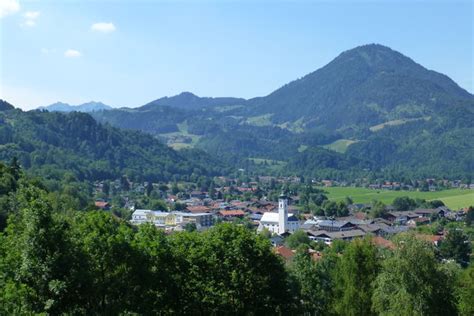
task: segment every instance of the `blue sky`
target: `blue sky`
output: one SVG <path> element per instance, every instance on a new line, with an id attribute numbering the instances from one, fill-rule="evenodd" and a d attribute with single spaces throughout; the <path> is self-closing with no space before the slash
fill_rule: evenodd
<path id="1" fill-rule="evenodd" d="M 25 110 L 59 101 L 76 104 L 93 100 L 116 106 L 139 106 L 160 97 L 173 95 L 183 91 L 190 91 L 201 96 L 231 96 L 248 98 L 265 95 L 286 83 L 324 66 L 344 50 L 368 43 L 380 43 L 403 53 L 426 67 L 446 74 L 470 92 L 474 92 L 473 65 L 473 1 L 199 1 L 32 1 L 0 0 L 0 97 Z"/>

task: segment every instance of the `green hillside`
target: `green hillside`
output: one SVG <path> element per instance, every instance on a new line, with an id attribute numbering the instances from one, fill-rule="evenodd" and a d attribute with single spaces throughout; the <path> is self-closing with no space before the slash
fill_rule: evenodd
<path id="1" fill-rule="evenodd" d="M 0 112 L 0 160 L 7 161 L 14 157 L 18 157 L 23 167 L 29 170 L 34 174 L 42 175 L 47 178 L 62 177 L 65 172 L 72 173 L 78 180 L 93 180 L 116 179 L 125 174 L 131 179 L 137 179 L 157 181 L 183 178 L 187 179 L 192 176 L 204 176 L 221 174 L 224 169 L 222 163 L 207 156 L 203 160 L 202 153 L 191 154 L 187 152 L 179 153 L 164 145 L 151 135 L 136 131 L 126 131 L 99 124 L 88 114 L 76 112 L 67 114 L 36 111 L 24 112 L 17 110 Z"/>

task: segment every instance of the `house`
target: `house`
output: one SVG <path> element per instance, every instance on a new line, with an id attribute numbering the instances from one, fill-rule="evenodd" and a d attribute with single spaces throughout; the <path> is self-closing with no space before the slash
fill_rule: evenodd
<path id="1" fill-rule="evenodd" d="M 319 251 L 316 251 L 312 249 L 309 249 L 308 251 L 311 257 L 314 261 L 318 261 L 322 259 L 323 255 L 323 253 Z"/>
<path id="2" fill-rule="evenodd" d="M 412 219 L 416 218 L 421 216 L 420 215 L 409 211 L 396 211 L 392 212 L 387 213 L 387 219 L 393 223 L 393 224 L 404 225 L 411 219 Z"/>
<path id="3" fill-rule="evenodd" d="M 198 206 L 188 206 L 187 205 L 186 210 L 192 213 L 207 213 L 211 212 L 211 209 L 209 207 L 201 205 L 196 205 Z"/>
<path id="4" fill-rule="evenodd" d="M 378 247 L 386 248 L 387 249 L 394 250 L 395 248 L 395 246 L 393 242 L 386 239 L 382 237 L 378 236 L 377 236 L 373 238 L 372 239 L 372 243 Z"/>
<path id="5" fill-rule="evenodd" d="M 403 232 L 407 232 L 409 229 L 409 227 L 408 226 L 388 226 L 384 228 L 383 227 L 382 232 L 384 236 L 389 235 L 395 235 Z"/>
<path id="6" fill-rule="evenodd" d="M 355 228 L 355 225 L 348 221 L 328 220 L 320 220 L 317 225 L 318 225 L 319 230 L 330 231 L 344 231 L 351 230 Z"/>
<path id="7" fill-rule="evenodd" d="M 108 202 L 102 201 L 95 201 L 95 206 L 100 209 L 104 210 L 108 210 L 112 207 L 111 206 Z"/>
<path id="8" fill-rule="evenodd" d="M 363 230 L 355 229 L 354 230 L 344 231 L 330 231 L 332 232 L 324 231 L 308 231 L 307 233 L 311 240 L 322 241 L 327 244 L 331 244 L 335 240 L 341 240 L 348 241 L 366 236 L 366 234 Z"/>
<path id="9" fill-rule="evenodd" d="M 428 217 L 428 218 L 434 215 L 438 216 L 439 217 L 444 217 L 449 210 L 445 207 L 439 207 L 435 209 L 416 209 L 413 211 L 414 213 L 424 217 Z"/>
<path id="10" fill-rule="evenodd" d="M 207 228 L 213 225 L 214 221 L 213 215 L 209 213 L 197 213 L 177 212 L 172 212 L 176 217 L 176 224 L 183 226 L 187 224 L 188 223 L 193 223 L 196 225 L 197 229 L 202 229 Z"/>
<path id="11" fill-rule="evenodd" d="M 306 230 L 317 230 L 317 221 L 310 219 L 308 219 L 301 225 L 300 226 L 301 229 Z"/>
<path id="12" fill-rule="evenodd" d="M 444 239 L 444 236 L 440 235 L 435 235 L 421 234 L 417 234 L 416 237 L 417 238 L 431 243 L 436 246 L 439 246 L 440 242 Z"/>
<path id="13" fill-rule="evenodd" d="M 242 218 L 245 216 L 245 212 L 241 210 L 222 210 L 218 212 L 218 216 L 224 219 Z"/>
<path id="14" fill-rule="evenodd" d="M 284 238 L 279 235 L 275 235 L 270 238 L 271 245 L 275 247 L 280 246 L 284 244 Z"/>
<path id="15" fill-rule="evenodd" d="M 332 187 L 333 185 L 333 181 L 329 180 L 323 180 L 320 182 L 324 185 L 322 186 L 328 187 Z"/>
<path id="16" fill-rule="evenodd" d="M 357 228 L 363 231 L 368 234 L 372 234 L 378 236 L 386 235 L 384 229 L 388 227 L 389 226 L 383 223 L 374 223 L 372 224 L 365 224 L 357 225 Z"/>
<path id="17" fill-rule="evenodd" d="M 286 232 L 292 232 L 296 231 L 300 227 L 299 222 L 297 218 L 292 214 L 288 214 L 288 200 L 286 196 L 282 194 L 279 198 L 279 206 L 278 213 L 274 212 L 265 212 L 262 217 L 259 225 L 257 231 L 260 232 L 265 228 L 272 232 L 280 235 Z"/>
<path id="18" fill-rule="evenodd" d="M 263 215 L 258 213 L 252 213 L 251 215 L 250 213 L 249 219 L 251 219 L 251 220 L 259 222 L 261 219 Z"/>
<path id="19" fill-rule="evenodd" d="M 275 253 L 280 256 L 286 261 L 290 261 L 293 257 L 295 254 L 295 252 L 289 248 L 283 245 L 282 245 L 274 248 Z"/>
<path id="20" fill-rule="evenodd" d="M 411 220 L 407 221 L 407 225 L 411 227 L 414 227 L 429 223 L 430 222 L 430 218 L 424 217 L 417 217 L 419 218 L 409 219 Z"/>

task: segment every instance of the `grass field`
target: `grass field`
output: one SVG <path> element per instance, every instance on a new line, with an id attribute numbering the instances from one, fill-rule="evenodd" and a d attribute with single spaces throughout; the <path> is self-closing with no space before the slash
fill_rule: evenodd
<path id="1" fill-rule="evenodd" d="M 428 116 L 428 117 L 417 118 L 407 119 L 401 119 L 389 121 L 384 123 L 373 126 L 369 128 L 372 132 L 375 132 L 380 130 L 388 126 L 395 126 L 404 124 L 408 122 L 423 120 L 429 120 L 432 118 Z"/>
<path id="2" fill-rule="evenodd" d="M 273 160 L 258 158 L 247 158 L 252 161 L 256 164 L 259 165 L 263 165 L 266 161 L 267 165 L 267 168 L 270 168 L 268 169 L 274 171 L 278 171 L 287 164 L 285 163 L 287 162 L 277 160 Z"/>
<path id="3" fill-rule="evenodd" d="M 172 147 L 173 149 L 178 150 L 186 148 L 193 148 L 202 136 L 191 134 L 188 131 L 188 125 L 186 120 L 184 122 L 177 124 L 179 132 L 166 133 L 159 135 L 166 138 L 168 146 Z"/>
<path id="4" fill-rule="evenodd" d="M 352 144 L 356 142 L 358 142 L 354 140 L 344 139 L 340 139 L 328 145 L 324 145 L 323 147 L 327 149 L 342 153 L 345 153 L 348 147 Z"/>
<path id="5" fill-rule="evenodd" d="M 474 190 L 468 190 L 454 189 L 432 192 L 404 191 L 375 190 L 363 188 L 346 187 L 321 187 L 324 191 L 328 192 L 328 198 L 331 200 L 342 200 L 348 196 L 352 198 L 355 203 L 369 203 L 373 200 L 379 200 L 389 205 L 396 197 L 407 196 L 413 198 L 417 198 L 429 200 L 442 200 L 446 205 L 452 209 L 457 209 L 469 206 L 474 204 Z"/>
<path id="6" fill-rule="evenodd" d="M 247 119 L 245 122 L 250 125 L 257 126 L 270 126 L 272 125 L 271 118 L 274 115 L 272 114 L 263 114 L 265 115 L 256 116 L 247 118 Z"/>

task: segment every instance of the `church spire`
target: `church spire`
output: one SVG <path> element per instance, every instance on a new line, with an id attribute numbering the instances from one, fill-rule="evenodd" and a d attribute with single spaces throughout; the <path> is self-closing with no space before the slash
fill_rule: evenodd
<path id="1" fill-rule="evenodd" d="M 281 234 L 285 233 L 287 231 L 288 211 L 288 199 L 286 195 L 282 192 L 280 196 L 279 197 L 279 207 L 278 211 L 279 215 L 278 227 L 279 227 L 278 233 Z"/>

